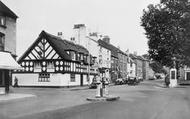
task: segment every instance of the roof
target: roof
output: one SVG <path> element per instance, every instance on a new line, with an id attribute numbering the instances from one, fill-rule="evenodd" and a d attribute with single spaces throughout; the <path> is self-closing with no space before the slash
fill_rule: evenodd
<path id="1" fill-rule="evenodd" d="M 27 54 L 35 47 L 36 43 L 37 43 L 43 38 L 45 38 L 50 44 L 54 49 L 60 56 L 62 58 L 66 60 L 71 60 L 71 58 L 67 53 L 66 51 L 74 51 L 78 53 L 82 53 L 83 54 L 88 55 L 88 53 L 89 53 L 87 49 L 80 45 L 75 44 L 70 41 L 66 40 L 63 39 L 57 36 L 51 34 L 44 31 L 42 31 L 39 36 L 34 43 L 33 43 L 19 60 L 19 63 L 22 59 L 23 61 L 23 59 L 26 55 Z"/>
<path id="2" fill-rule="evenodd" d="M 49 40 L 56 48 L 57 49 L 60 51 L 74 51 L 80 53 L 82 53 L 88 55 L 88 53 L 89 53 L 87 49 L 80 45 L 74 43 L 70 41 L 66 40 L 54 35 L 48 33 L 44 31 L 42 31 L 43 35 L 44 33 L 47 39 L 48 38 Z"/>
<path id="3" fill-rule="evenodd" d="M 118 58 L 118 51 L 119 49 L 114 46 L 110 44 L 105 42 L 105 41 L 99 39 L 98 41 L 99 45 L 105 48 L 110 50 L 111 51 L 111 55 L 114 57 Z"/>
<path id="4" fill-rule="evenodd" d="M 10 17 L 15 19 L 19 17 L 11 10 L 2 2 L 0 0 L 0 14 L 2 14 Z"/>
<path id="5" fill-rule="evenodd" d="M 146 61 L 150 61 L 142 56 L 135 55 L 133 54 L 129 54 L 129 55 L 132 59 L 136 59 Z"/>

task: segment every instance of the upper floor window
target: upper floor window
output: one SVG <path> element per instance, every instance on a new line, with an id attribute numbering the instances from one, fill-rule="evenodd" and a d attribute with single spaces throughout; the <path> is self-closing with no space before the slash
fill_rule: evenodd
<path id="1" fill-rule="evenodd" d="M 100 47 L 99 52 L 102 52 L 102 47 Z"/>
<path id="2" fill-rule="evenodd" d="M 133 62 L 131 60 L 130 62 L 130 67 L 134 66 L 133 65 Z"/>
<path id="3" fill-rule="evenodd" d="M 0 16 L 0 26 L 6 26 L 6 20 L 5 16 Z"/>
<path id="4" fill-rule="evenodd" d="M 4 51 L 5 38 L 5 35 L 4 34 L 0 32 L 0 51 Z"/>
<path id="5" fill-rule="evenodd" d="M 76 56 L 75 52 L 72 51 L 71 54 L 71 58 L 72 60 L 76 60 Z"/>

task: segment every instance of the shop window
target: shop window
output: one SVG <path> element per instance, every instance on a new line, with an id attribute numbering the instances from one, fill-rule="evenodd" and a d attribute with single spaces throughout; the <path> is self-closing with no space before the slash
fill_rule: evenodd
<path id="1" fill-rule="evenodd" d="M 4 34 L 0 32 L 0 51 L 4 51 L 5 38 L 5 35 Z"/>
<path id="2" fill-rule="evenodd" d="M 70 82 L 75 82 L 75 74 L 70 74 Z"/>
<path id="3" fill-rule="evenodd" d="M 6 20 L 5 16 L 0 16 L 0 26 L 1 26 L 5 27 L 6 25 Z"/>
<path id="4" fill-rule="evenodd" d="M 39 76 L 38 81 L 41 82 L 50 82 L 50 74 L 48 73 L 39 73 Z"/>

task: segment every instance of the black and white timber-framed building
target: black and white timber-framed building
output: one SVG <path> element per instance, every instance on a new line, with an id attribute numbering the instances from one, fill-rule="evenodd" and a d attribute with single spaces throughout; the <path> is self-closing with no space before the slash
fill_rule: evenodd
<path id="1" fill-rule="evenodd" d="M 25 70 L 18 70 L 14 72 L 13 77 L 17 77 L 19 86 L 46 87 L 54 87 L 77 86 L 81 86 L 89 84 L 92 80 L 94 76 L 97 72 L 92 66 L 94 62 L 93 63 L 93 58 L 89 53 L 87 49 L 80 45 L 78 45 L 70 41 L 62 39 L 61 37 L 55 36 L 48 33 L 44 31 L 42 31 L 39 36 L 36 40 L 19 59 L 18 62 L 24 69 Z M 88 78 L 89 73 L 90 74 L 90 78 Z M 14 84 L 14 79 L 13 82 Z"/>

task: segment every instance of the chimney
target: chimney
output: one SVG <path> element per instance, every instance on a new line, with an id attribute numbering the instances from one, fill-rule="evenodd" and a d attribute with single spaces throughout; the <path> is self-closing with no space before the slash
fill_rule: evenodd
<path id="1" fill-rule="evenodd" d="M 79 29 L 86 26 L 84 25 L 86 24 L 75 24 L 74 27 L 74 29 Z"/>
<path id="2" fill-rule="evenodd" d="M 75 39 L 76 38 L 72 37 L 70 38 L 71 42 L 76 43 Z"/>
<path id="3" fill-rule="evenodd" d="M 129 55 L 129 49 L 127 49 L 126 52 L 127 55 Z"/>
<path id="4" fill-rule="evenodd" d="M 137 56 L 137 51 L 134 51 L 134 55 Z"/>
<path id="5" fill-rule="evenodd" d="M 104 41 L 109 44 L 110 43 L 110 39 L 109 36 L 104 36 L 103 41 Z"/>
<path id="6" fill-rule="evenodd" d="M 81 44 L 79 45 L 85 46 L 87 42 L 86 39 L 86 28 L 85 24 L 75 24 L 73 30 L 73 36 L 75 39 L 76 44 Z"/>
<path id="7" fill-rule="evenodd" d="M 63 37 L 63 33 L 62 32 L 58 32 L 57 35 L 59 37 L 63 39 L 65 39 Z"/>

